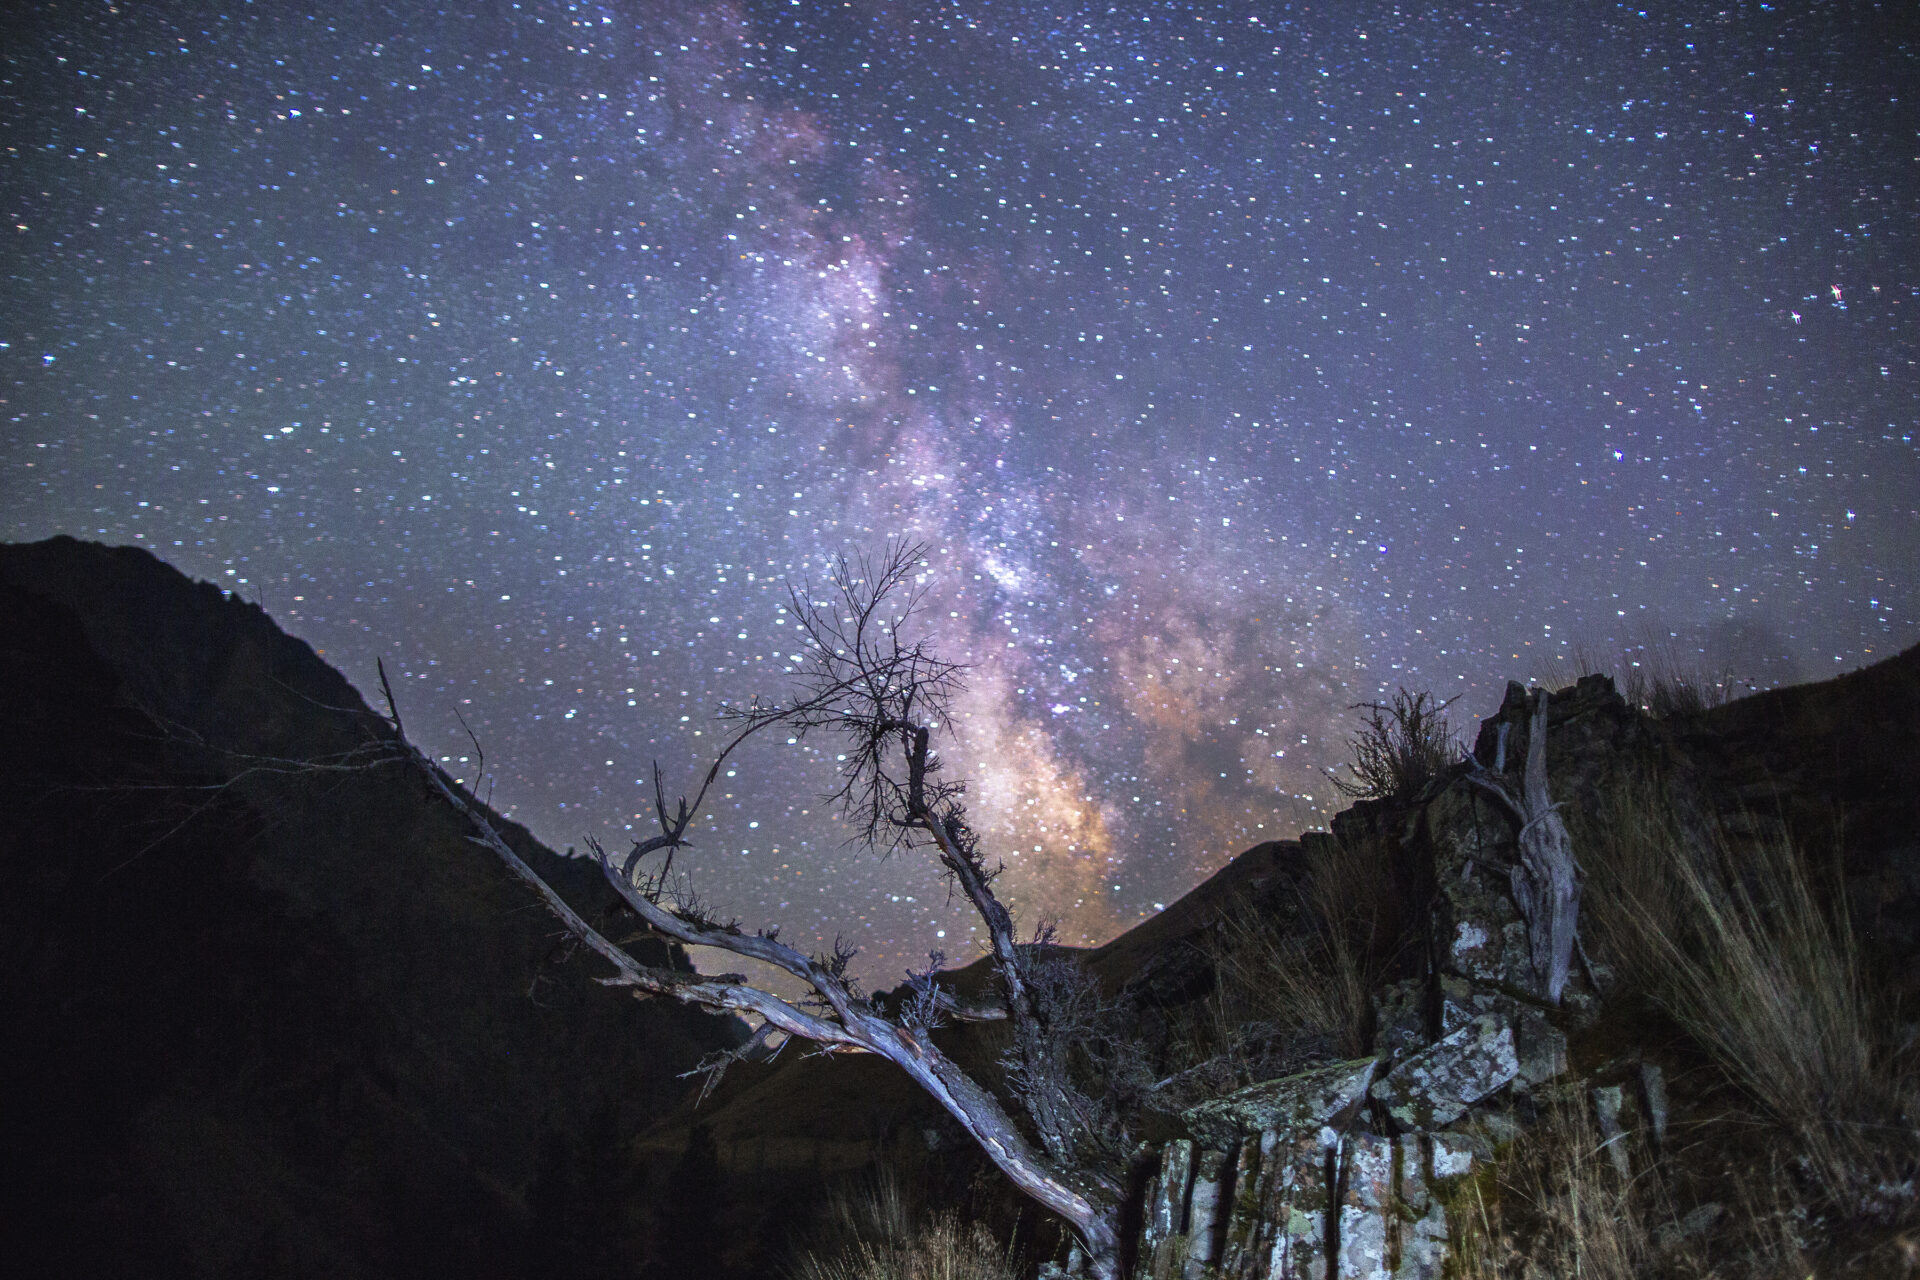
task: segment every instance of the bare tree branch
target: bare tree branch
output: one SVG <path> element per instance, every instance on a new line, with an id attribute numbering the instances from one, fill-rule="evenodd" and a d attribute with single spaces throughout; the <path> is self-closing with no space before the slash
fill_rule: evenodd
<path id="1" fill-rule="evenodd" d="M 1090 978 L 1052 948 L 1048 931 L 1024 947 L 991 885 L 1001 868 L 987 865 L 962 803 L 966 784 L 944 778 L 932 733 L 950 728 L 950 702 L 962 687 L 963 667 L 937 658 L 927 643 L 904 635 L 923 597 L 913 580 L 927 554 L 924 546 L 896 540 L 880 554 L 836 558 L 825 589 L 791 588 L 788 601 L 808 654 L 791 699 L 722 709 L 734 727 L 694 794 L 669 808 L 661 769 L 653 769 L 658 835 L 636 841 L 619 866 L 595 841 L 588 841 L 609 883 L 650 932 L 689 947 L 709 948 L 767 964 L 802 983 L 813 995 L 798 1004 L 758 988 L 740 974 L 702 975 L 643 965 L 588 924 L 522 861 L 463 789 L 416 750 L 406 749 L 434 787 L 475 825 L 472 840 L 500 857 L 576 935 L 616 970 L 602 982 L 751 1018 L 759 1026 L 748 1048 L 702 1063 L 703 1096 L 727 1065 L 777 1033 L 819 1044 L 826 1052 L 873 1052 L 896 1064 L 968 1131 L 982 1150 L 1026 1195 L 1067 1220 L 1086 1248 L 1096 1280 L 1118 1280 L 1120 1260 L 1120 1213 L 1130 1141 L 1114 1101 L 1126 1091 L 1080 1084 L 1099 1075 L 1102 1005 Z M 961 1002 L 939 985 L 940 956 L 909 980 L 909 997 L 892 1013 L 861 994 L 846 971 L 855 950 L 839 940 L 827 955 L 808 956 L 778 939 L 777 930 L 750 932 L 708 916 L 685 878 L 671 878 L 672 861 L 723 765 L 749 738 L 776 725 L 798 738 L 830 731 L 847 747 L 838 787 L 830 795 L 856 827 L 856 838 L 882 854 L 918 847 L 929 850 L 984 924 L 1000 989 L 995 1000 Z M 932 1040 L 932 1031 L 948 1016 L 966 1019 L 1011 1018 L 1015 1034 L 1005 1065 L 1029 1127 L 1024 1129 L 1004 1103 L 953 1063 Z M 396 738 L 401 724 L 382 670 L 382 684 Z M 644 858 L 663 849 L 667 855 L 657 873 L 644 870 Z"/>

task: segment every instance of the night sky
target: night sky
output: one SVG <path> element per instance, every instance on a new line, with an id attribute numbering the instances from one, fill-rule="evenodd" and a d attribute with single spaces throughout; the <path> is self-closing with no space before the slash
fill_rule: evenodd
<path id="1" fill-rule="evenodd" d="M 69 1 L 11 19 L 3 57 L 6 284 L 0 315 L 0 537 L 81 536 L 135 544 L 262 605 L 368 691 L 384 656 L 415 740 L 471 775 L 459 712 L 484 741 L 495 802 L 555 847 L 647 834 L 649 761 L 689 786 L 713 749 L 720 702 L 779 692 L 797 653 L 785 585 L 898 534 L 929 541 L 927 623 L 946 656 L 975 664 L 951 747 L 1018 913 L 1059 917 L 1066 940 L 1100 941 L 1171 901 L 1251 843 L 1321 824 L 1342 805 L 1320 770 L 1344 758 L 1355 704 L 1404 686 L 1455 696 L 1457 726 L 1493 710 L 1507 678 L 1570 679 L 1579 653 L 1626 661 L 1648 646 L 1762 686 L 1852 670 L 1919 639 L 1920 49 L 1909 4 L 1538 5 L 917 3 L 148 4 Z M 884 983 L 932 946 L 971 959 L 968 920 L 921 858 L 860 853 L 819 801 L 835 763 L 825 741 L 744 752 L 689 857 L 708 902 L 803 942 L 845 931 Z"/>

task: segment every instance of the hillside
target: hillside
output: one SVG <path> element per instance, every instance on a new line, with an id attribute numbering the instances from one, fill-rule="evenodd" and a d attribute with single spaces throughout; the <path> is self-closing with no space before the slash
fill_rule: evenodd
<path id="1" fill-rule="evenodd" d="M 645 1182 L 622 1138 L 675 1104 L 685 1086 L 676 1074 L 740 1034 L 737 1024 L 603 990 L 505 870 L 467 845 L 461 820 L 403 769 L 378 763 L 390 731 L 342 677 L 253 606 L 184 576 L 140 550 L 56 540 L 0 550 L 0 870 L 0 1011 L 10 1049 L 0 1057 L 0 1234 L 16 1274 L 111 1276 L 529 1276 L 588 1266 L 669 1275 L 673 1241 L 625 1188 Z M 592 918 L 605 919 L 613 898 L 599 878 L 502 822 L 517 849 Z"/>
<path id="2" fill-rule="evenodd" d="M 1081 957 L 1169 1073 L 1191 1063 L 1227 988 L 1254 969 L 1243 956 L 1278 938 L 1285 948 L 1313 936 L 1317 876 L 1358 860 L 1363 878 L 1334 878 L 1341 893 L 1367 903 L 1376 943 L 1357 1029 L 1382 1070 L 1461 1027 L 1470 1014 L 1492 1014 L 1511 1026 L 1519 1076 L 1486 1096 L 1479 1118 L 1498 1150 L 1583 1089 L 1620 1092 L 1646 1066 L 1675 1083 L 1659 1117 L 1697 1133 L 1688 1163 L 1649 1163 L 1685 1210 L 1712 1216 L 1740 1189 L 1722 1172 L 1756 1159 L 1754 1105 L 1639 987 L 1600 965 L 1578 975 L 1562 1008 L 1543 1000 L 1513 939 L 1522 927 L 1507 892 L 1474 875 L 1475 860 L 1501 866 L 1513 857 L 1503 818 L 1469 785 L 1464 765 L 1445 770 L 1414 797 L 1356 803 L 1325 832 L 1254 848 L 1153 919 Z M 1809 859 L 1815 885 L 1841 885 L 1875 1018 L 1913 1010 L 1920 991 L 1920 647 L 1856 673 L 1660 719 L 1630 708 L 1603 677 L 1553 692 L 1546 748 L 1549 775 L 1593 884 L 1608 874 L 1616 833 L 1677 807 L 1693 831 L 1716 831 L 1737 865 L 1790 845 Z M 1058 1238 L 1000 1184 L 951 1123 L 884 1062 L 800 1057 L 738 1069 L 702 1107 L 684 1107 L 640 1140 L 659 1159 L 701 1145 L 736 1190 L 728 1234 L 741 1243 L 782 1225 L 754 1205 L 777 1202 L 788 1187 L 858 1179 L 877 1167 L 899 1171 L 935 1205 L 949 1201 L 1027 1242 L 1030 1257 L 1060 1256 Z M 1180 1149 L 1186 1198 L 1163 1211 L 1176 1225 L 1200 1195 L 1203 1146 L 1227 1142 L 1217 1195 L 1233 1184 L 1234 1139 L 1174 1107 L 1142 1118 L 1142 1196 L 1152 1200 L 1154 1164 Z M 1807 1275 L 1908 1274 L 1885 1269 L 1886 1215 L 1824 1220 L 1803 1213 L 1809 1259 Z M 1295 1039 L 1233 1062 L 1218 1091 L 1284 1088 L 1286 1074 L 1337 1060 L 1341 1053 Z M 1501 725 L 1511 733 L 1509 761 L 1525 749 L 1527 694 L 1516 684 L 1478 727 L 1475 757 L 1493 763 Z M 940 1031 L 950 1055 L 990 1077 L 1001 1043 L 998 1023 Z M 1413 1211 L 1403 1203 L 1379 1226 L 1396 1275 L 1439 1275 L 1393 1221 Z M 1235 1231 L 1272 1232 L 1280 1204 L 1232 1227 L 1218 1220 L 1209 1248 L 1224 1249 Z M 1293 1271 L 1246 1253 L 1219 1275 L 1293 1277 Z M 1343 1165 L 1328 1196 L 1340 1215 L 1383 1212 L 1343 1203 L 1359 1173 Z M 1383 1112 L 1342 1122 L 1374 1126 L 1400 1161 L 1400 1126 Z M 1879 1270 L 1843 1248 L 1855 1230 L 1881 1250 Z M 1157 1275 L 1214 1276 L 1214 1270 L 1163 1258 Z M 1910 1052 L 1915 1033 L 1888 1026 L 1884 1052 Z M 955 986 L 977 990 L 988 978 L 981 962 L 954 975 Z M 1388 1275 L 1343 1255 L 1341 1276 Z M 1463 950 L 1462 940 L 1492 936 L 1497 951 Z M 1607 958 L 1591 921 L 1582 930 L 1594 955 Z M 1243 1140 L 1272 1142 L 1255 1123 Z"/>

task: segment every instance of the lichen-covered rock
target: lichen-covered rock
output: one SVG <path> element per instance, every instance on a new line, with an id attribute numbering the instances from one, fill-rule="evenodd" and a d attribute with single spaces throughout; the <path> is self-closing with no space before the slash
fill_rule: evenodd
<path id="1" fill-rule="evenodd" d="M 1424 1215 L 1407 1224 L 1403 1230 L 1399 1261 L 1392 1274 L 1395 1280 L 1437 1280 L 1444 1275 L 1448 1251 L 1449 1234 L 1447 1218 L 1444 1207 L 1436 1201 L 1430 1205 Z"/>
<path id="2" fill-rule="evenodd" d="M 1443 1132 L 1431 1135 L 1428 1148 L 1429 1175 L 1435 1183 L 1464 1176 L 1471 1172 L 1475 1161 L 1490 1158 L 1493 1146 L 1482 1135 L 1469 1133 Z"/>
<path id="3" fill-rule="evenodd" d="M 1519 1070 L 1511 1024 L 1495 1015 L 1482 1015 L 1429 1048 L 1404 1060 L 1372 1086 L 1371 1092 L 1404 1131 L 1429 1132 L 1458 1120 L 1468 1107 L 1514 1080 Z"/>
<path id="4" fill-rule="evenodd" d="M 1160 1170 L 1153 1183 L 1144 1228 L 1148 1246 L 1182 1231 L 1184 1227 L 1184 1203 L 1191 1171 L 1193 1144 L 1184 1138 L 1167 1144 L 1163 1152 Z"/>
<path id="5" fill-rule="evenodd" d="M 1142 1265 L 1151 1276 L 1178 1277 L 1190 1252 L 1187 1231 L 1186 1207 L 1193 1166 L 1193 1143 L 1186 1139 L 1178 1139 L 1168 1143 L 1162 1151 L 1158 1170 L 1148 1185 L 1142 1225 L 1140 1256 Z"/>
<path id="6" fill-rule="evenodd" d="M 1239 1277 L 1247 1274 L 1264 1225 L 1261 1216 L 1265 1178 L 1269 1175 L 1273 1153 L 1279 1145 L 1279 1134 L 1267 1133 L 1243 1141 L 1237 1146 L 1232 1180 L 1233 1192 L 1228 1209 L 1228 1220 L 1222 1236 L 1221 1271 L 1224 1276 Z"/>
<path id="7" fill-rule="evenodd" d="M 1480 987 L 1460 976 L 1442 974 L 1437 981 L 1438 996 L 1437 1000 L 1439 1039 L 1450 1035 L 1467 1025 L 1476 1017 L 1501 1011 L 1494 998 L 1497 993 L 1488 988 Z"/>
<path id="8" fill-rule="evenodd" d="M 1642 1063 L 1639 1071 L 1642 1099 L 1646 1107 L 1653 1142 L 1656 1148 L 1665 1148 L 1669 1116 L 1669 1105 L 1664 1075 L 1660 1067 L 1652 1063 Z"/>
<path id="9" fill-rule="evenodd" d="M 1390 1225 L 1393 1280 L 1439 1280 L 1445 1269 L 1449 1238 L 1447 1212 L 1437 1189 L 1472 1172 L 1475 1161 L 1491 1154 L 1491 1145 L 1477 1135 L 1444 1132 L 1427 1135 L 1405 1135 L 1396 1139 L 1397 1203 Z"/>
<path id="10" fill-rule="evenodd" d="M 1423 977 L 1409 979 L 1387 985 L 1380 990 L 1375 999 L 1375 1048 L 1384 1055 L 1397 1056 L 1423 1048 L 1434 1040 L 1428 1031 L 1429 981 Z"/>
<path id="11" fill-rule="evenodd" d="M 1323 1132 L 1276 1145 L 1273 1177 L 1268 1180 L 1263 1215 L 1267 1229 L 1265 1255 L 1252 1258 L 1257 1268 L 1247 1273 L 1249 1280 L 1327 1280 L 1330 1241 L 1327 1230 L 1333 1197 L 1329 1179 L 1328 1145 Z"/>
<path id="12" fill-rule="evenodd" d="M 1440 1280 L 1447 1256 L 1448 1231 L 1446 1210 L 1432 1190 L 1434 1183 L 1466 1171 L 1472 1158 L 1463 1163 L 1444 1140 L 1409 1134 L 1391 1138 L 1358 1131 L 1344 1140 L 1337 1209 L 1338 1226 L 1331 1273 L 1335 1280 Z M 1436 1178 L 1435 1145 L 1444 1149 L 1438 1167 L 1448 1172 Z"/>
<path id="13" fill-rule="evenodd" d="M 1463 779 L 1440 792 L 1427 807 L 1425 821 L 1436 890 L 1433 927 L 1442 971 L 1489 984 L 1500 984 L 1532 994 L 1539 983 L 1533 973 L 1525 923 L 1513 901 L 1508 869 L 1515 864 L 1517 852 L 1512 821 L 1496 804 Z"/>
<path id="14" fill-rule="evenodd" d="M 1258 1083 L 1189 1109 L 1181 1115 L 1190 1133 L 1204 1144 L 1226 1148 L 1249 1134 L 1271 1131 L 1290 1133 L 1343 1123 L 1364 1100 L 1380 1063 L 1378 1057 L 1339 1062 L 1294 1075 Z"/>
<path id="15" fill-rule="evenodd" d="M 1599 1086 L 1591 1090 L 1596 1119 L 1606 1152 L 1615 1170 L 1623 1179 L 1631 1176 L 1630 1162 L 1622 1120 L 1622 1112 L 1625 1100 L 1623 1087 L 1619 1085 Z"/>
<path id="16" fill-rule="evenodd" d="M 1188 1208 L 1186 1260 L 1182 1270 L 1182 1280 L 1205 1280 L 1215 1259 L 1221 1227 L 1222 1193 L 1224 1181 L 1232 1166 L 1233 1154 L 1202 1148 L 1194 1154 L 1193 1179 Z"/>
<path id="17" fill-rule="evenodd" d="M 1397 1225 L 1394 1179 L 1395 1144 L 1389 1139 L 1366 1133 L 1353 1134 L 1346 1145 L 1346 1164 L 1339 1210 L 1339 1231 L 1335 1273 L 1339 1280 L 1387 1280 L 1389 1274 L 1389 1235 Z"/>
<path id="18" fill-rule="evenodd" d="M 1219 1277 L 1223 1280 L 1326 1280 L 1330 1245 L 1329 1226 L 1337 1180 L 1335 1160 L 1342 1142 L 1339 1134 L 1324 1125 L 1315 1131 L 1290 1135 L 1271 1131 L 1242 1143 L 1233 1166 L 1233 1195 L 1225 1207 L 1228 1219 L 1219 1231 L 1221 1245 L 1217 1267 L 1210 1269 L 1190 1255 L 1184 1280 Z M 1202 1233 L 1196 1213 L 1188 1247 L 1199 1242 Z M 1150 1280 L 1163 1280 L 1157 1272 Z"/>
<path id="19" fill-rule="evenodd" d="M 1534 695 L 1518 684 L 1509 684 L 1501 709 L 1482 723 L 1473 758 L 1482 772 L 1478 781 L 1456 776 L 1429 800 L 1421 817 L 1435 880 L 1434 935 L 1442 971 L 1538 1000 L 1548 994 L 1543 976 L 1535 970 L 1526 921 L 1516 899 L 1519 858 L 1515 810 L 1486 793 L 1489 773 L 1503 777 L 1509 794 L 1518 796 L 1520 768 L 1528 753 Z M 1593 812 L 1600 796 L 1618 785 L 1652 749 L 1647 721 L 1627 707 L 1606 677 L 1590 676 L 1548 698 L 1544 778 L 1557 810 Z M 1591 1015 L 1591 991 L 1581 974 L 1573 989 L 1576 1005 Z M 1556 988 L 1551 1003 L 1558 1004 L 1566 993 Z"/>
<path id="20" fill-rule="evenodd" d="M 1556 1027 L 1542 1010 L 1521 1006 L 1513 1011 L 1509 1017 L 1514 1033 L 1518 1080 L 1526 1086 L 1537 1086 L 1562 1075 L 1569 1069 L 1570 1061 L 1566 1036 Z"/>
<path id="21" fill-rule="evenodd" d="M 1500 991 L 1474 984 L 1463 978 L 1444 975 L 1439 981 L 1439 1018 L 1443 1034 L 1454 1032 L 1479 1015 L 1497 1016 L 1513 1026 L 1519 1081 L 1526 1086 L 1536 1086 L 1564 1074 L 1569 1065 L 1567 1039 L 1543 1009 Z"/>

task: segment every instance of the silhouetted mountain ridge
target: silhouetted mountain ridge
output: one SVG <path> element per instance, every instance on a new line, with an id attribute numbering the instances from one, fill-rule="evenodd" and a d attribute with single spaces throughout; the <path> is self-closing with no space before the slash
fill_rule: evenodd
<path id="1" fill-rule="evenodd" d="M 143 551 L 60 539 L 0 549 L 0 795 L 10 819 L 0 830 L 4 1013 L 4 1240 L 15 1267 L 36 1275 L 526 1276 L 595 1263 L 637 1272 L 656 1251 L 655 1224 L 614 1192 L 645 1182 L 623 1139 L 685 1091 L 677 1073 L 740 1036 L 739 1024 L 602 989 L 506 869 L 468 844 L 460 818 L 401 766 L 377 763 L 391 732 L 340 674 L 252 605 L 185 577 Z M 594 869 L 546 850 L 514 823 L 496 820 L 519 852 L 593 920 L 609 920 L 615 900 Z M 655 963 L 686 963 L 651 943 Z"/>

